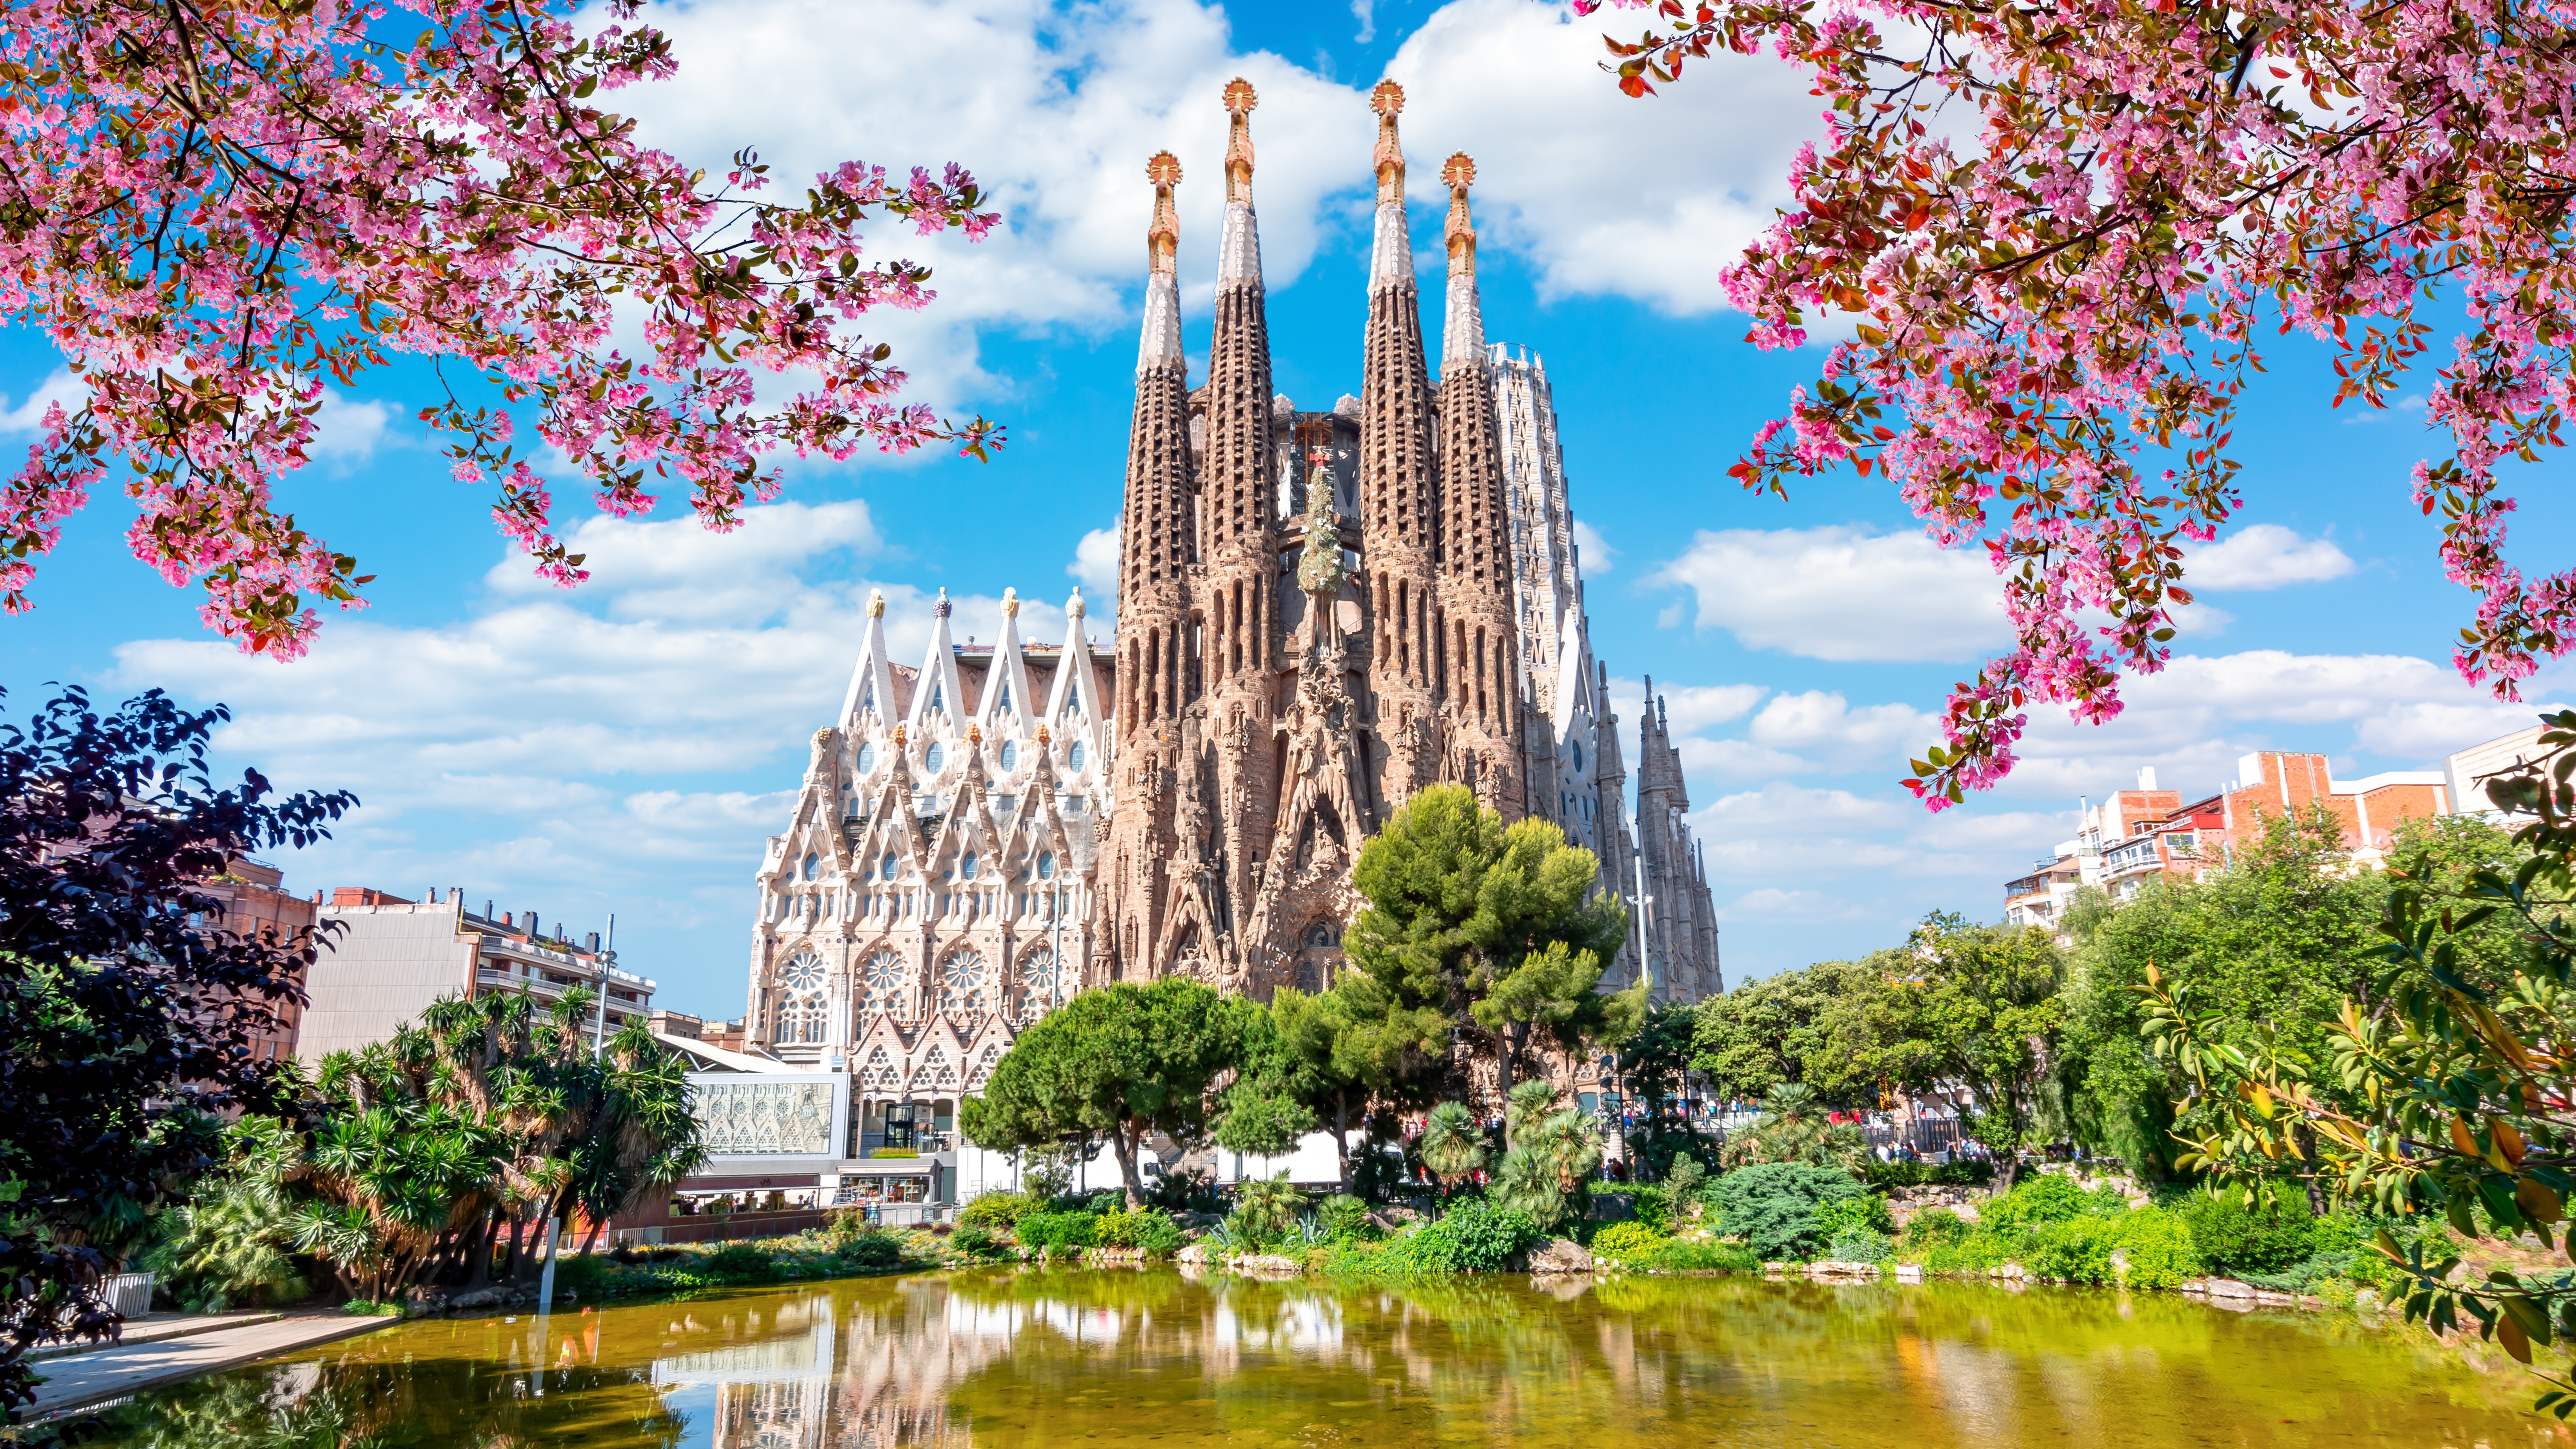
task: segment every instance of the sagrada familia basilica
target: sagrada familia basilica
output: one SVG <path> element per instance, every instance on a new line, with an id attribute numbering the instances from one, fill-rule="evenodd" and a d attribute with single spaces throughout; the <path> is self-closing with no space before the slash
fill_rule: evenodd
<path id="1" fill-rule="evenodd" d="M 1463 153 L 1445 162 L 1447 276 L 1439 377 L 1430 376 L 1407 218 L 1397 85 L 1377 86 L 1376 203 L 1361 393 L 1316 412 L 1274 393 L 1253 189 L 1252 86 L 1238 79 L 1223 92 L 1232 119 L 1208 376 L 1190 386 L 1176 273 L 1178 160 L 1155 155 L 1148 274 L 1123 509 L 1114 647 L 1098 648 L 1077 590 L 1061 644 L 1023 640 L 1011 592 L 997 643 L 957 645 L 943 590 L 918 668 L 891 659 L 877 597 L 840 712 L 817 733 L 795 812 L 761 867 L 746 1034 L 788 1064 L 852 1072 L 874 1131 L 882 1104 L 970 1094 L 1023 1026 L 1084 988 L 1182 973 L 1261 998 L 1283 983 L 1321 990 L 1339 969 L 1341 936 L 1362 905 L 1350 883 L 1357 850 L 1414 791 L 1457 781 L 1507 818 L 1545 817 L 1603 859 L 1601 889 L 1626 898 L 1632 929 L 1604 988 L 1649 977 L 1653 998 L 1684 1003 L 1722 989 L 1716 930 L 1675 746 L 1652 694 L 1637 732 L 1636 818 L 1630 826 L 1624 744 L 1586 635 L 1583 588 L 1548 382 L 1539 360 L 1484 340 L 1468 194 L 1476 168 Z"/>

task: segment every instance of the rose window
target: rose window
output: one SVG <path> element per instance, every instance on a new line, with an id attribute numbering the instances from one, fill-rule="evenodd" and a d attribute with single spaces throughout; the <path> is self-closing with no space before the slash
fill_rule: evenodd
<path id="1" fill-rule="evenodd" d="M 774 1038 L 779 1044 L 813 1044 L 822 1042 L 826 1035 L 824 991 L 827 973 L 823 963 L 809 952 L 800 952 L 780 970 L 780 1003 L 775 1017 Z"/>
<path id="2" fill-rule="evenodd" d="M 1018 1004 L 1018 1013 L 1022 1020 L 1034 1020 L 1057 1004 L 1058 972 L 1053 952 L 1042 949 L 1025 958 L 1021 964 Z"/>
<path id="3" fill-rule="evenodd" d="M 908 976 L 903 958 L 893 950 L 880 950 L 861 965 L 857 974 L 859 1003 L 861 1010 L 900 1012 L 902 995 Z"/>
<path id="4" fill-rule="evenodd" d="M 980 954 L 971 950 L 962 950 L 948 958 L 941 970 L 941 1011 L 949 1013 L 976 1013 L 986 1010 L 987 966 Z"/>

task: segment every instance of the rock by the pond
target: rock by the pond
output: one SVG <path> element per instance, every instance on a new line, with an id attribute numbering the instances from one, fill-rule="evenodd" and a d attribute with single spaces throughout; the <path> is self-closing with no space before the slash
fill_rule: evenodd
<path id="1" fill-rule="evenodd" d="M 1925 1277 L 1922 1264 L 1906 1263 L 1898 1263 L 1893 1266 L 1893 1275 L 1898 1282 L 1921 1283 Z"/>
<path id="2" fill-rule="evenodd" d="M 456 1295 L 447 1299 L 445 1306 L 451 1309 L 462 1310 L 502 1306 L 511 1297 L 510 1292 L 506 1288 L 494 1287 Z"/>
<path id="3" fill-rule="evenodd" d="M 1210 1245 L 1203 1241 L 1187 1243 L 1175 1255 L 1176 1262 L 1189 1266 L 1204 1266 L 1210 1262 L 1215 1252 Z"/>
<path id="4" fill-rule="evenodd" d="M 1594 1258 L 1585 1247 L 1569 1239 L 1556 1238 L 1533 1250 L 1529 1257 L 1529 1271 L 1534 1275 L 1550 1275 L 1588 1273 L 1594 1270 Z"/>
<path id="5" fill-rule="evenodd" d="M 1294 1276 L 1302 1273 L 1302 1266 L 1295 1260 L 1281 1254 L 1252 1254 L 1236 1257 L 1229 1266 L 1238 1273 L 1263 1276 Z"/>
<path id="6" fill-rule="evenodd" d="M 1880 1268 L 1876 1263 L 1830 1260 L 1821 1260 L 1805 1264 L 1805 1275 L 1812 1279 L 1875 1279 L 1880 1276 Z"/>
<path id="7" fill-rule="evenodd" d="M 1424 1214 L 1417 1209 L 1399 1205 L 1391 1205 L 1370 1210 L 1366 1219 L 1382 1232 L 1393 1233 L 1424 1219 Z"/>
<path id="8" fill-rule="evenodd" d="M 1586 1217 L 1593 1221 L 1607 1223 L 1627 1221 L 1634 1217 L 1635 1199 L 1632 1193 L 1597 1193 L 1590 1196 L 1586 1209 Z"/>

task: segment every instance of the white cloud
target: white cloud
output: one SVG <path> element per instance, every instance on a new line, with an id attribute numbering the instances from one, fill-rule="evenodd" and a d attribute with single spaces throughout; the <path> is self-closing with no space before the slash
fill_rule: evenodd
<path id="1" fill-rule="evenodd" d="M 1909 823 L 1904 808 L 1894 800 L 1864 797 L 1845 790 L 1810 788 L 1775 780 L 1757 790 L 1723 796 L 1692 814 L 1693 829 L 1735 837 L 1759 833 L 1810 835 L 1874 829 Z"/>
<path id="2" fill-rule="evenodd" d="M 1717 909 L 1719 918 L 1725 921 L 1808 922 L 1858 920 L 1870 914 L 1854 903 L 1813 891 L 1764 887 L 1750 891 Z"/>
<path id="3" fill-rule="evenodd" d="M 2011 631 L 2001 605 L 2001 586 L 1981 550 L 1944 550 L 1919 532 L 1881 534 L 1859 526 L 1827 526 L 1809 529 L 1699 531 L 1688 549 L 1647 577 L 1648 585 L 1684 587 L 1697 596 L 1696 628 L 1725 628 L 1748 648 L 1771 649 L 1828 661 L 1945 661 L 1969 658 L 2009 644 Z"/>
<path id="4" fill-rule="evenodd" d="M 393 408 L 381 400 L 353 401 L 339 389 L 325 387 L 320 411 L 314 416 L 315 435 L 307 450 L 310 459 L 342 469 L 368 461 L 386 441 Z"/>
<path id="5" fill-rule="evenodd" d="M 1351 0 L 1350 11 L 1360 27 L 1354 37 L 1356 43 L 1367 44 L 1375 38 L 1376 30 L 1373 13 L 1375 0 Z"/>
<path id="6" fill-rule="evenodd" d="M 14 407 L 9 406 L 8 396 L 0 393 L 0 434 L 28 434 L 40 430 L 47 407 L 59 401 L 68 413 L 77 411 L 86 397 L 85 389 L 75 380 L 68 368 L 56 366 L 41 383 Z"/>
<path id="7" fill-rule="evenodd" d="M 1710 726 L 1739 719 L 1751 710 L 1768 691 L 1765 686 L 1746 684 L 1664 687 L 1655 692 L 1665 711 L 1666 722 L 1677 735 L 1693 735 Z M 1644 683 L 1614 676 L 1609 682 L 1608 693 L 1612 708 L 1632 733 L 1635 723 L 1643 718 L 1646 703 Z"/>
<path id="8" fill-rule="evenodd" d="M 1814 759 L 1835 770 L 1900 766 L 1908 752 L 1934 742 L 1937 723 L 1933 717 L 1899 702 L 1852 708 L 1842 694 L 1819 691 L 1774 696 L 1750 723 L 1747 733 L 1754 744 Z"/>
<path id="9" fill-rule="evenodd" d="M 1480 163 L 1475 195 L 1481 246 L 1500 245 L 1527 256 L 1536 267 L 1541 296 L 1609 294 L 1635 298 L 1670 312 L 1696 315 L 1726 307 L 1717 275 L 1792 197 L 1785 180 L 1799 146 L 1824 134 L 1805 75 L 1769 56 L 1718 55 L 1692 61 L 1689 79 L 1653 99 L 1630 100 L 1601 69 L 1603 33 L 1639 28 L 1622 12 L 1575 20 L 1559 5 L 1523 0 L 1453 0 L 1408 37 L 1387 71 L 1406 86 L 1405 136 L 1417 177 L 1435 170 L 1431 160 L 1464 149 Z M 1436 199 L 1436 187 L 1416 183 L 1417 194 Z"/>
<path id="10" fill-rule="evenodd" d="M 1065 570 L 1086 590 L 1087 615 L 1096 620 L 1106 620 L 1114 610 L 1117 594 L 1120 543 L 1116 525 L 1087 531 L 1077 545 L 1075 557 Z"/>
<path id="11" fill-rule="evenodd" d="M 1592 578 L 1605 574 L 1611 570 L 1621 552 L 1607 543 L 1606 538 L 1588 523 L 1578 518 L 1572 522 L 1572 532 L 1577 551 L 1577 559 L 1585 578 Z"/>
<path id="12" fill-rule="evenodd" d="M 2276 524 L 2254 524 L 2236 530 L 2213 543 L 2191 549 L 2187 554 L 2185 584 L 2194 588 L 2214 590 L 2259 590 L 2344 577 L 2353 571 L 2355 562 L 2328 538 L 2310 539 Z"/>

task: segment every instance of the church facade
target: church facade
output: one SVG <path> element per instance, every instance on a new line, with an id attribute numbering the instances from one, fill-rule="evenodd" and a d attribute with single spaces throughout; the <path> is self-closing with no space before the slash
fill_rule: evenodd
<path id="1" fill-rule="evenodd" d="M 1223 93 L 1231 121 L 1208 375 L 1190 385 L 1177 280 L 1176 158 L 1153 157 L 1148 276 L 1120 530 L 1119 595 L 1111 644 L 1096 643 L 1077 590 L 1061 642 L 1023 640 L 1011 593 L 997 643 L 957 645 L 943 591 L 917 668 L 890 659 L 877 597 L 840 712 L 817 732 L 793 816 L 765 853 L 752 935 L 747 1034 L 786 1064 L 853 1074 L 852 1152 L 940 1128 L 1025 1025 L 1080 989 L 1182 973 L 1264 999 L 1281 984 L 1321 990 L 1341 967 L 1340 938 L 1361 905 L 1349 882 L 1359 846 L 1416 790 L 1453 781 L 1508 818 L 1545 817 L 1603 858 L 1602 889 L 1627 899 L 1632 929 L 1604 985 L 1650 977 L 1654 999 L 1684 1003 L 1723 989 L 1716 927 L 1676 750 L 1651 692 L 1635 735 L 1637 813 L 1630 818 L 1627 751 L 1587 634 L 1573 519 L 1544 364 L 1483 338 L 1466 155 L 1449 157 L 1441 370 L 1429 372 L 1406 210 L 1399 87 L 1377 87 L 1376 202 L 1361 392 L 1312 411 L 1273 391 L 1253 186 L 1252 87 L 1238 79 Z"/>

